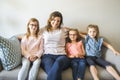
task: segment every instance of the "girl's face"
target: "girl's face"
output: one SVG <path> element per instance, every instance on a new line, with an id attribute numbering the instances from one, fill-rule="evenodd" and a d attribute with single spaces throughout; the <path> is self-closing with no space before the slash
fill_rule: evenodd
<path id="1" fill-rule="evenodd" d="M 59 17 L 55 17 L 51 22 L 52 29 L 57 29 L 60 25 L 61 18 Z"/>
<path id="2" fill-rule="evenodd" d="M 76 31 L 69 31 L 69 37 L 71 41 L 76 41 L 77 37 L 77 35 Z"/>
<path id="3" fill-rule="evenodd" d="M 97 34 L 97 32 L 95 28 L 89 28 L 88 30 L 88 34 L 91 38 L 95 38 Z"/>
<path id="4" fill-rule="evenodd" d="M 29 25 L 30 33 L 36 33 L 38 26 L 37 22 L 30 22 Z"/>

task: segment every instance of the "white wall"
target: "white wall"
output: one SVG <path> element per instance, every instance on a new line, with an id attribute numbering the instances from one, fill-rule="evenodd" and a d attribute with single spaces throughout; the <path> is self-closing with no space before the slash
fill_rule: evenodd
<path id="1" fill-rule="evenodd" d="M 82 31 L 86 31 L 86 26 L 91 23 L 99 25 L 101 35 L 105 37 L 116 49 L 120 51 L 120 36 L 119 38 L 120 32 L 120 27 L 119 29 L 120 23 L 120 0 L 0 0 L 0 35 L 4 36 L 5 37 L 11 37 L 12 35 L 26 32 L 26 25 L 28 20 L 32 17 L 33 17 L 37 18 L 40 22 L 41 27 L 45 25 L 49 16 L 50 13 L 56 10 L 61 12 L 63 15 L 64 21 L 64 25 L 77 28 Z"/>

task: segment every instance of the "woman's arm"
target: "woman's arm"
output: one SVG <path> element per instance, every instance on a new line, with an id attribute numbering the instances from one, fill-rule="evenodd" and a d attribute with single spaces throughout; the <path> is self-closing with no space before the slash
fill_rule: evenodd
<path id="1" fill-rule="evenodd" d="M 120 53 L 118 51 L 113 48 L 113 46 L 112 46 L 108 43 L 104 41 L 103 40 L 103 45 L 109 49 L 111 49 L 115 55 L 120 55 Z"/>

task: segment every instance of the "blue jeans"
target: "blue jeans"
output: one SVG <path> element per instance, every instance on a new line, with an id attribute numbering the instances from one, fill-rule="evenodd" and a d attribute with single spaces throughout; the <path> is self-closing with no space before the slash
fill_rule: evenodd
<path id="1" fill-rule="evenodd" d="M 71 64 L 73 76 L 73 79 L 76 80 L 79 78 L 82 80 L 84 80 L 85 71 L 86 67 L 86 62 L 85 58 L 74 58 L 72 59 L 71 60 Z"/>
<path id="2" fill-rule="evenodd" d="M 68 68 L 70 64 L 70 59 L 66 57 L 68 56 L 62 55 L 56 55 L 46 54 L 44 55 L 43 55 L 41 63 L 43 68 L 47 74 L 48 75 L 47 80 L 62 80 L 62 78 L 61 74 L 63 70 Z"/>

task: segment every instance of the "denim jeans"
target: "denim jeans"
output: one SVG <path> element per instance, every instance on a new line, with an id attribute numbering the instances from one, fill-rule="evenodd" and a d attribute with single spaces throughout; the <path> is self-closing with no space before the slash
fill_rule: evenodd
<path id="1" fill-rule="evenodd" d="M 48 75 L 47 80 L 62 80 L 62 76 L 61 75 L 63 70 L 68 68 L 70 64 L 70 59 L 66 57 L 68 56 L 64 55 L 56 55 L 47 54 L 43 55 L 41 63 L 42 63 L 42 66 L 45 71 L 47 74 Z"/>
<path id="2" fill-rule="evenodd" d="M 73 76 L 73 79 L 76 80 L 79 78 L 82 80 L 84 80 L 85 71 L 86 67 L 86 60 L 83 58 L 74 58 L 72 59 L 71 60 L 71 64 Z"/>
<path id="3" fill-rule="evenodd" d="M 28 80 L 36 80 L 37 79 L 38 71 L 39 73 L 39 68 L 41 61 L 41 59 L 36 59 L 33 63 L 32 61 L 32 65 L 31 67 L 31 62 L 27 59 L 23 57 L 22 60 L 22 67 L 19 72 L 18 75 L 18 80 L 26 80 L 26 78 L 28 78 Z M 27 77 L 27 76 L 28 76 L 29 77 Z"/>

